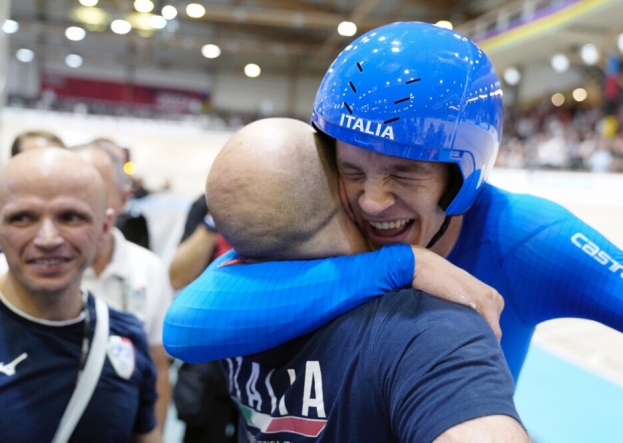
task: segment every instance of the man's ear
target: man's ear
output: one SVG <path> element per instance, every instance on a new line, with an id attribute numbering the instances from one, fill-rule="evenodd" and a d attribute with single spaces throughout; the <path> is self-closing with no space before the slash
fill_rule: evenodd
<path id="1" fill-rule="evenodd" d="M 122 198 L 122 204 L 125 211 L 125 209 L 126 205 L 132 194 L 132 188 L 131 186 L 127 186 L 125 190 L 123 192 L 121 196 Z"/>
<path id="2" fill-rule="evenodd" d="M 338 182 L 339 194 L 342 206 L 350 219 L 354 223 L 356 223 L 354 212 L 347 198 L 342 178 L 339 176 Z"/>
<path id="3" fill-rule="evenodd" d="M 99 241 L 98 247 L 102 246 L 105 238 L 109 235 L 114 227 L 115 213 L 112 208 L 106 209 L 104 221 Z"/>

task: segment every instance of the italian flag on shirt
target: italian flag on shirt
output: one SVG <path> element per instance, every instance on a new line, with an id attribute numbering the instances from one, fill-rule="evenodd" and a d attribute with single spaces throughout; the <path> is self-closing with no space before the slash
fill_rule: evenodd
<path id="1" fill-rule="evenodd" d="M 276 417 L 256 411 L 248 406 L 243 405 L 238 402 L 241 414 L 249 426 L 260 429 L 261 433 L 273 433 L 286 432 L 293 433 L 309 437 L 317 437 L 324 428 L 326 424 L 326 420 L 310 419 L 290 416 Z"/>

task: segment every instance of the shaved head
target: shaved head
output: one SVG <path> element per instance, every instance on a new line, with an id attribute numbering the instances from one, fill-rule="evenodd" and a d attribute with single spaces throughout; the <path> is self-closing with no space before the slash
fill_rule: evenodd
<path id="1" fill-rule="evenodd" d="M 131 192 L 131 186 L 129 178 L 123 169 L 123 163 L 112 153 L 106 149 L 94 144 L 75 146 L 72 150 L 79 156 L 93 165 L 98 171 L 103 179 L 106 186 L 108 198 L 108 206 L 112 208 L 117 216 L 124 211 L 125 204 Z"/>
<path id="2" fill-rule="evenodd" d="M 41 194 L 58 195 L 61 189 L 65 192 L 76 192 L 87 196 L 98 213 L 104 214 L 106 207 L 106 192 L 104 183 L 97 170 L 90 164 L 69 151 L 52 148 L 41 148 L 41 149 L 26 151 L 6 162 L 0 169 L 0 209 L 16 190 L 27 189 Z"/>
<path id="3" fill-rule="evenodd" d="M 346 215 L 340 201 L 338 187 L 338 177 L 331 149 L 324 145 L 318 134 L 307 124 L 294 119 L 272 118 L 251 123 L 232 136 L 216 158 L 207 180 L 206 193 L 210 210 L 218 229 L 240 255 L 248 259 L 262 260 L 277 259 L 304 259 L 361 252 L 368 249 L 358 230 Z"/>

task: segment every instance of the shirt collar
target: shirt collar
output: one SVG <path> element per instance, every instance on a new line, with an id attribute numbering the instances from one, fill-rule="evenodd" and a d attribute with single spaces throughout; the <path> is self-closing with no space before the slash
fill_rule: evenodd
<path id="1" fill-rule="evenodd" d="M 112 233 L 114 240 L 113 251 L 110 262 L 105 267 L 99 278 L 101 279 L 110 276 L 115 276 L 124 279 L 128 279 L 128 271 L 129 267 L 126 265 L 128 256 L 127 251 L 126 240 L 121 231 L 117 228 L 113 226 Z M 93 268 L 88 269 L 89 274 L 94 274 Z"/>

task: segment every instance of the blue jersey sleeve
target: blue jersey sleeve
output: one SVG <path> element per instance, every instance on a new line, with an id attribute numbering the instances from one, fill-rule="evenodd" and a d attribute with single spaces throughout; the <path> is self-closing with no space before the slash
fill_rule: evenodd
<path id="1" fill-rule="evenodd" d="M 221 266 L 236 255 L 232 252 L 226 254 L 213 263 L 200 277 L 179 293 L 165 316 L 163 338 L 165 349 L 173 356 L 187 362 L 200 362 L 255 353 L 278 345 L 312 331 L 329 321 L 375 297 L 397 288 L 410 287 L 416 263 L 411 248 L 406 245 L 393 245 L 374 252 L 352 256 L 303 261 L 277 262 Z"/>
<path id="2" fill-rule="evenodd" d="M 519 274 L 513 279 L 517 284 L 517 300 L 510 300 L 524 322 L 531 325 L 554 318 L 577 317 L 597 321 L 623 332 L 623 252 L 601 234 L 565 209 L 547 201 L 534 202 L 535 211 L 558 214 L 552 222 L 544 225 L 516 244 L 504 258 L 504 267 L 508 270 L 514 270 Z M 523 275 L 522 270 L 530 269 L 529 275 Z"/>

